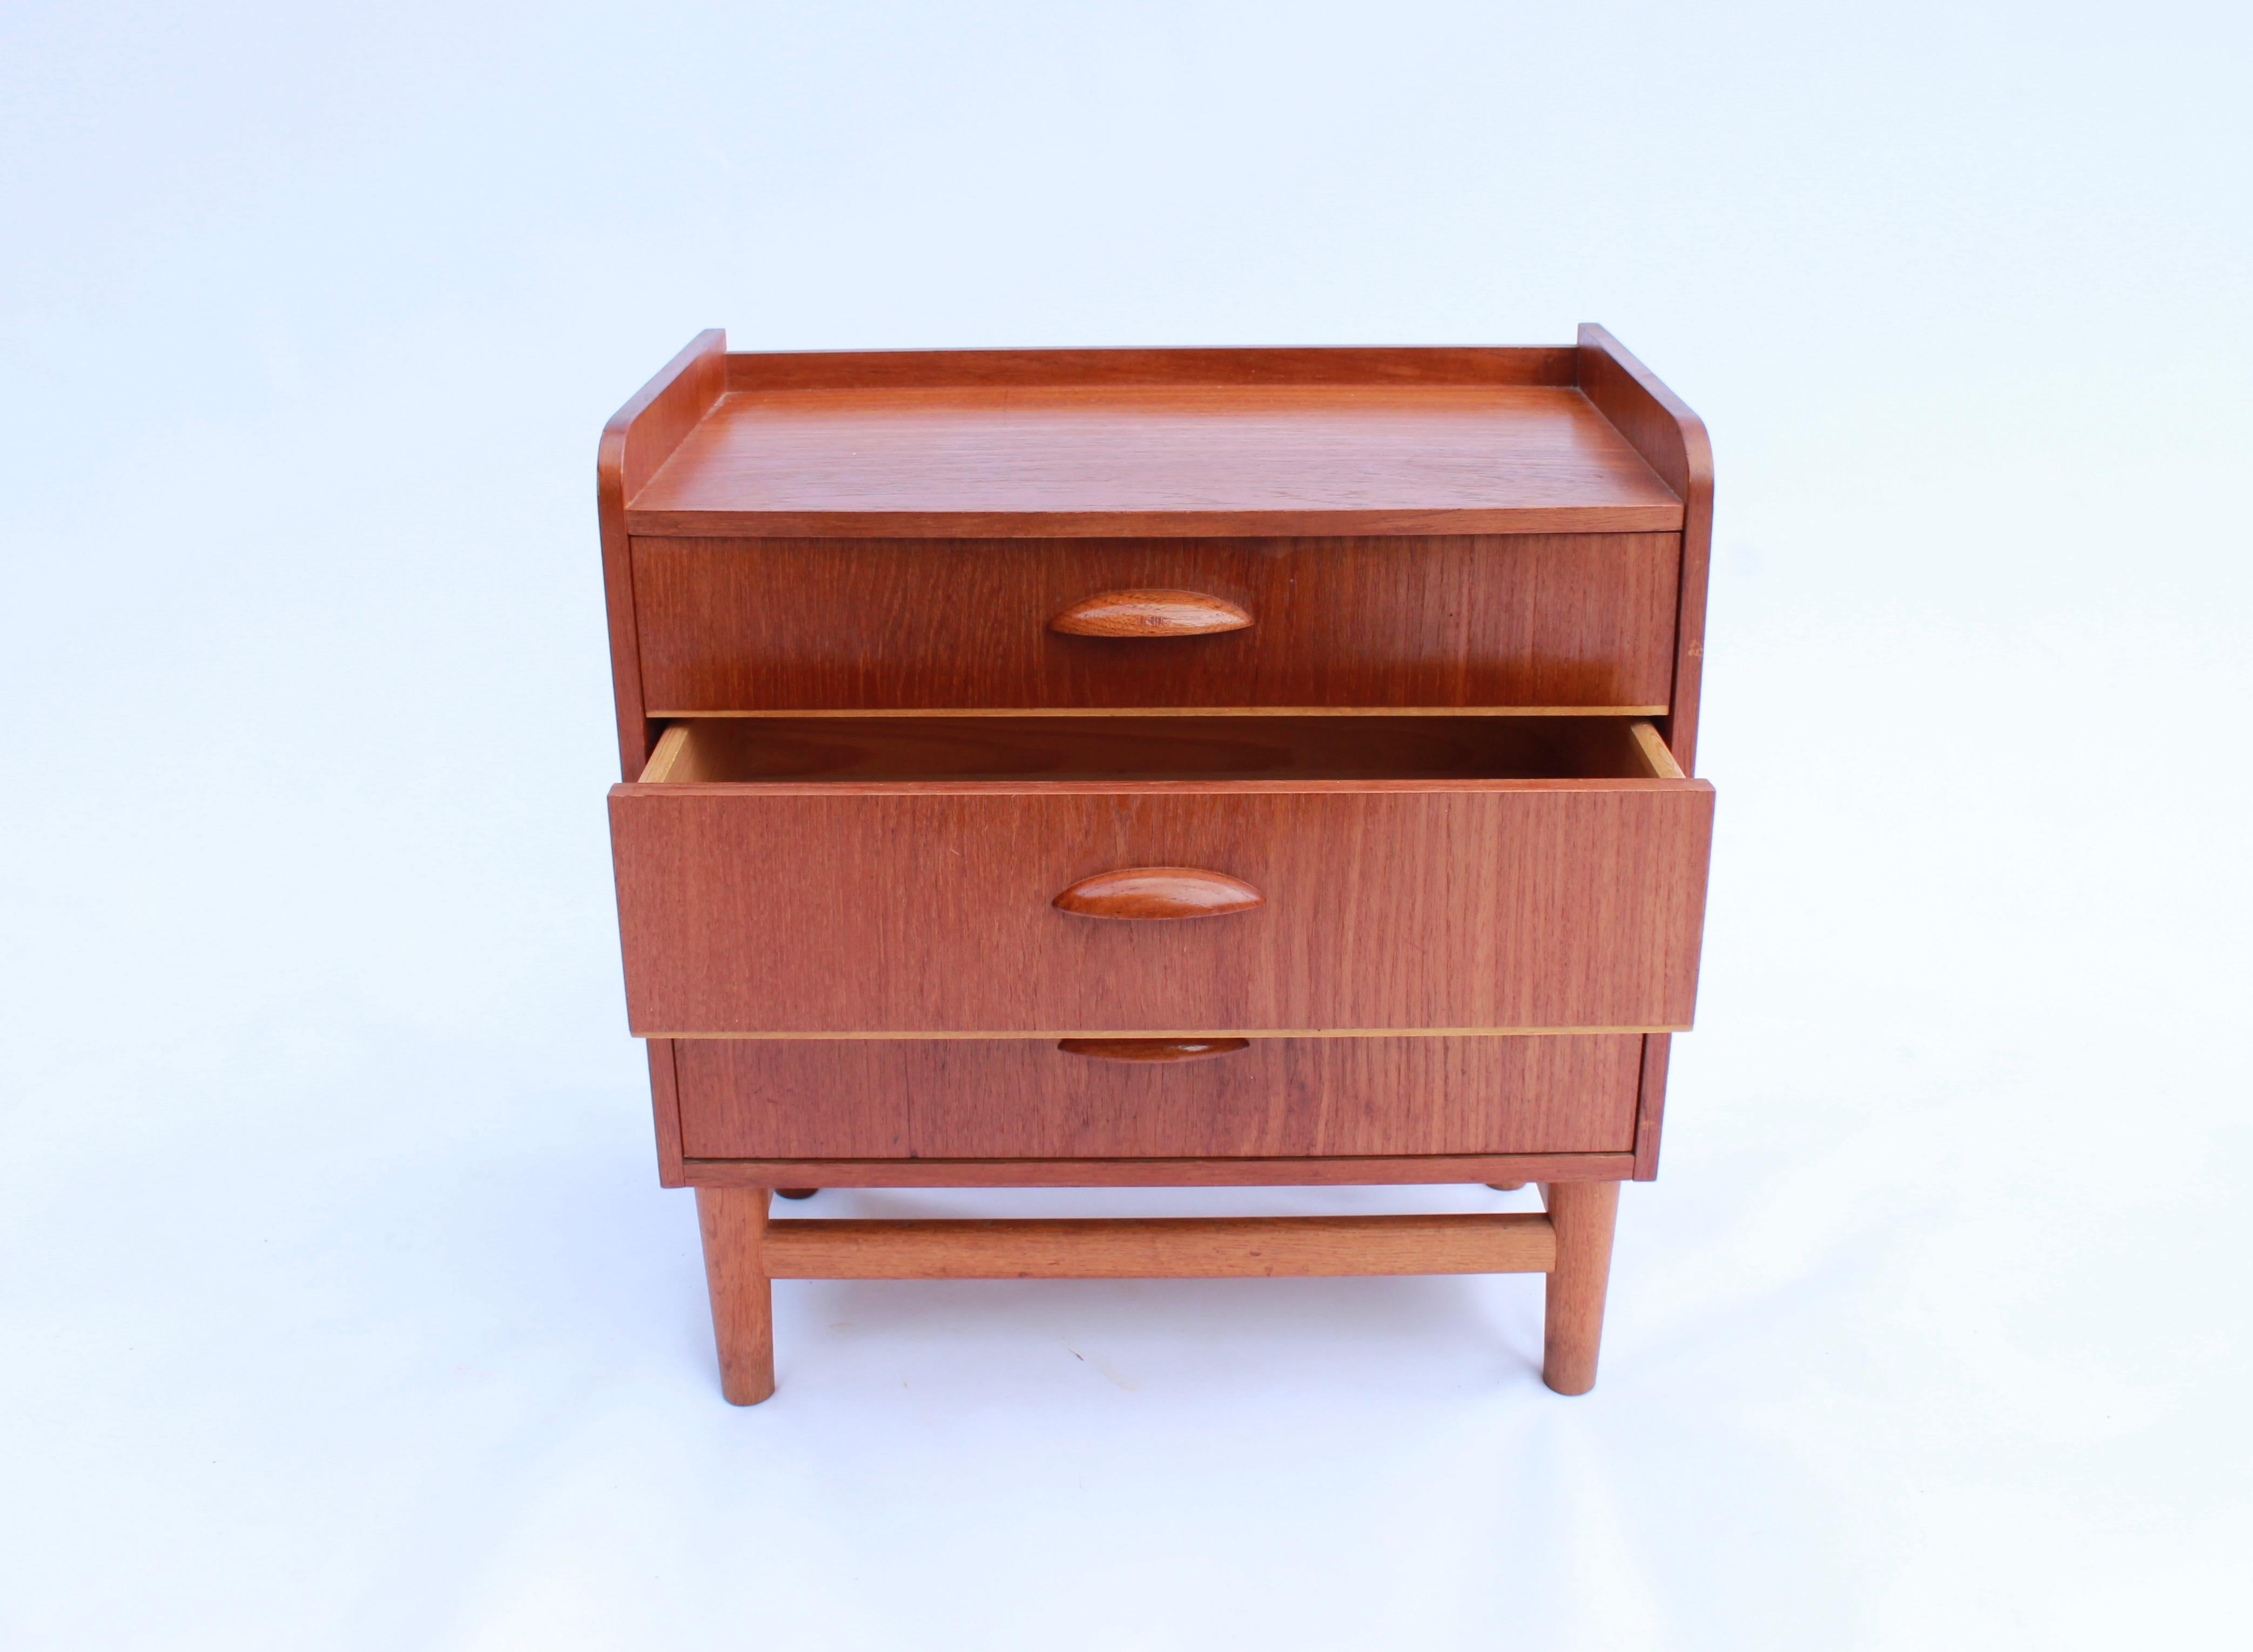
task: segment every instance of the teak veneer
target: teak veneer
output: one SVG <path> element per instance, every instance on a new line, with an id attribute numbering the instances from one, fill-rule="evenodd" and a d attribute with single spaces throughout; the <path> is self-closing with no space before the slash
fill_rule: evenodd
<path id="1" fill-rule="evenodd" d="M 1394 535 L 1390 537 L 1037 539 L 637 538 L 633 589 L 645 630 L 642 687 L 654 714 L 667 718 L 766 711 L 1024 711 L 1580 708 L 1663 714 L 1671 696 L 1679 533 Z"/>
<path id="2" fill-rule="evenodd" d="M 610 798 L 631 1028 L 648 1041 L 661 1181 L 695 1187 L 726 1398 L 750 1405 L 774 1391 L 770 1280 L 780 1278 L 1031 1278 L 1536 1272 L 1546 1278 L 1545 1380 L 1566 1394 L 1594 1384 L 1619 1182 L 1656 1175 L 1670 1042 L 1693 1011 L 1713 794 L 1693 773 L 1712 476 L 1698 420 L 1600 327 L 1565 347 L 729 354 L 720 332 L 702 333 L 610 421 L 598 452 L 598 498 L 622 771 Z M 949 1223 L 769 1219 L 769 1197 L 834 1187 L 1369 1185 L 1542 1183 L 1543 1214 Z"/>

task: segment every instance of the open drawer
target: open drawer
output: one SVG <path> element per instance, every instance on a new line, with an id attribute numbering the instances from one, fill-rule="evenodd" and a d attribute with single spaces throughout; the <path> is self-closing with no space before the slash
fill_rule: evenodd
<path id="1" fill-rule="evenodd" d="M 1097 717 L 691 720 L 668 728 L 639 782 L 612 789 L 610 805 L 631 1024 L 639 1036 L 1244 1036 L 1673 1030 L 1691 1022 L 1713 803 L 1709 785 L 1683 777 L 1649 722 L 1578 717 Z"/>

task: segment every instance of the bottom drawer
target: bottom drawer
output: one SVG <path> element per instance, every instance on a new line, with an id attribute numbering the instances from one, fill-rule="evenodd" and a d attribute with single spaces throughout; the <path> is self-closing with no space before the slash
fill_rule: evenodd
<path id="1" fill-rule="evenodd" d="M 1200 1059 L 1120 1059 L 1081 1054 L 1046 1040 L 680 1040 L 673 1044 L 684 1155 L 691 1159 L 1221 1157 L 1587 1153 L 1632 1150 L 1643 1041 L 1636 1035 L 1549 1035 L 1520 1036 L 1271 1038 Z"/>

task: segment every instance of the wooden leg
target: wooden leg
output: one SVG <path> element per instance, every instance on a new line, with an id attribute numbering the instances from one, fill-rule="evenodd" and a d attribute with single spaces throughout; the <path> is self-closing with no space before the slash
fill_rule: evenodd
<path id="1" fill-rule="evenodd" d="M 750 1405 L 768 1398 L 774 1391 L 771 1281 L 764 1269 L 762 1251 L 768 1216 L 769 1189 L 699 1187 L 695 1191 L 723 1394 L 732 1405 Z"/>
<path id="2" fill-rule="evenodd" d="M 1552 1391 L 1567 1395 L 1585 1394 L 1594 1386 L 1620 1183 L 1614 1181 L 1543 1183 L 1541 1191 L 1555 1234 L 1556 1260 L 1545 1285 L 1544 1381 Z"/>
<path id="3" fill-rule="evenodd" d="M 814 1188 L 782 1188 L 774 1190 L 781 1197 L 794 1200 L 804 1200 L 813 1197 L 820 1189 Z"/>
<path id="4" fill-rule="evenodd" d="M 1486 1184 L 1491 1188 L 1498 1191 L 1513 1192 L 1522 1189 L 1527 1183 L 1522 1181 L 1492 1182 Z"/>

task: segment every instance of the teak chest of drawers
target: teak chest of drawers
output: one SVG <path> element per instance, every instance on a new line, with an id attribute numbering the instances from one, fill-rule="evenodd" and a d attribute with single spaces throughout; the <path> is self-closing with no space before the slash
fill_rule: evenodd
<path id="1" fill-rule="evenodd" d="M 773 1391 L 770 1280 L 776 1278 L 1140 1277 L 1532 1271 L 1547 1274 L 1545 1380 L 1567 1394 L 1593 1385 L 1618 1183 L 1655 1175 L 1670 1038 L 1692 1019 L 1713 798 L 1693 765 L 1711 502 L 1710 453 L 1698 420 L 1599 327 L 1566 347 L 729 354 L 722 332 L 701 334 L 611 420 L 599 450 L 598 497 L 623 774 L 610 802 L 631 1028 L 648 1046 L 662 1181 L 696 1189 L 725 1395 L 747 1405 Z M 1541 1182 L 1545 1213 L 1199 1220 L 769 1221 L 770 1194 L 839 1187 L 1486 1182 Z"/>

